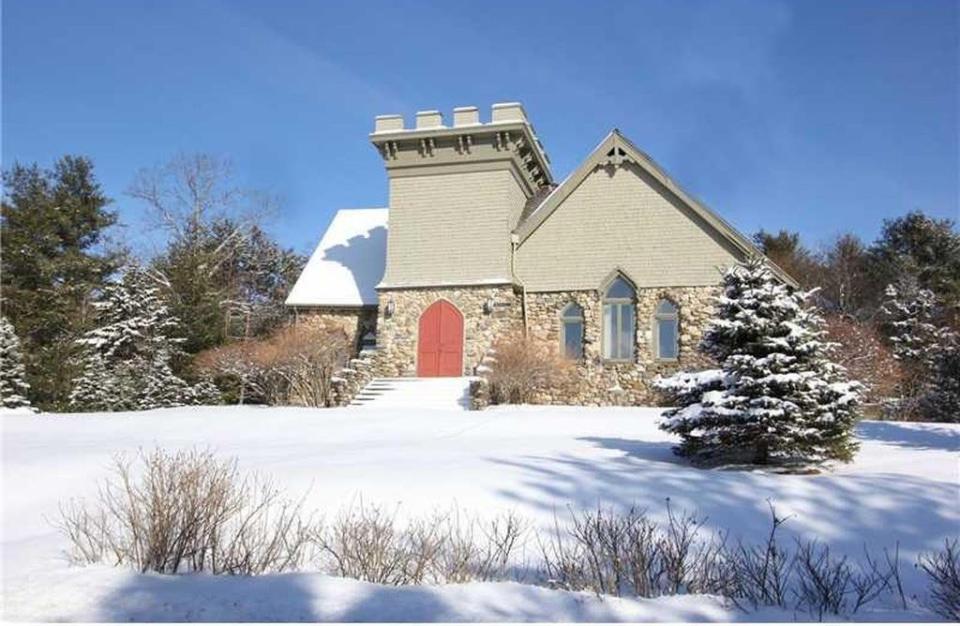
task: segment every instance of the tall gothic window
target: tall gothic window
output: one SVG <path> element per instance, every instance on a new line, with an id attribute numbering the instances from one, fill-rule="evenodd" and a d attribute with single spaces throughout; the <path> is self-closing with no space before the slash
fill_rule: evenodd
<path id="1" fill-rule="evenodd" d="M 655 326 L 654 330 L 655 346 L 655 352 L 658 359 L 665 360 L 678 359 L 678 324 L 679 318 L 677 306 L 668 300 L 662 300 L 658 303 L 655 313 Z"/>
<path id="2" fill-rule="evenodd" d="M 632 286 L 622 277 L 617 277 L 606 290 L 603 307 L 603 355 L 606 360 L 630 360 L 634 357 L 635 331 L 635 292 Z"/>
<path id="3" fill-rule="evenodd" d="M 570 302 L 560 313 L 561 329 L 561 346 L 563 353 L 566 358 L 577 360 L 581 359 L 583 355 L 583 346 L 584 326 L 583 311 L 581 307 L 575 303 Z"/>

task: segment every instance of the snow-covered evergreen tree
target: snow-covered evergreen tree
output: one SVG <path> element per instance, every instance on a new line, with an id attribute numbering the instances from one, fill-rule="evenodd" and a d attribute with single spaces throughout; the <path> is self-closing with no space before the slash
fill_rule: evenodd
<path id="1" fill-rule="evenodd" d="M 656 386 L 673 397 L 676 408 L 666 411 L 660 427 L 683 438 L 677 452 L 703 460 L 725 460 L 757 463 L 816 462 L 833 459 L 849 460 L 857 448 L 851 434 L 862 385 L 847 380 L 844 369 L 829 359 L 830 344 L 823 340 L 822 318 L 805 302 L 810 295 L 777 281 L 761 259 L 752 259 L 727 271 L 723 278 L 723 291 L 717 301 L 717 316 L 710 322 L 699 347 L 721 367 L 701 372 L 683 372 L 656 381 Z"/>
<path id="2" fill-rule="evenodd" d="M 960 334 L 947 328 L 941 328 L 938 341 L 929 351 L 927 362 L 928 371 L 927 384 L 919 401 L 919 412 L 923 419 L 942 422 L 960 422 Z"/>
<path id="3" fill-rule="evenodd" d="M 27 408 L 31 406 L 27 397 L 29 385 L 26 381 L 19 340 L 12 325 L 5 316 L 0 316 L 0 407 L 11 409 Z"/>
<path id="4" fill-rule="evenodd" d="M 903 366 L 903 373 L 898 388 L 900 397 L 889 404 L 898 416 L 940 421 L 959 421 L 960 376 L 958 372 L 958 334 L 944 323 L 944 306 L 932 291 L 919 288 L 915 280 L 908 273 L 895 284 L 888 285 L 881 311 L 886 332 L 895 357 Z"/>
<path id="5" fill-rule="evenodd" d="M 885 291 L 885 299 L 881 310 L 895 357 L 907 365 L 920 363 L 925 359 L 928 349 L 937 342 L 938 328 L 934 321 L 939 306 L 935 294 L 930 290 L 918 288 L 915 281 L 906 276 L 895 284 L 888 285 Z"/>
<path id="6" fill-rule="evenodd" d="M 169 311 L 155 283 L 143 269 L 132 265 L 124 274 L 122 280 L 107 287 L 101 299 L 94 305 L 97 311 L 98 327 L 86 333 L 78 342 L 82 350 L 82 372 L 74 381 L 70 402 L 73 407 L 86 410 L 140 410 L 189 404 L 208 399 L 206 387 L 198 391 L 172 372 L 170 362 L 180 351 L 181 338 L 175 336 L 179 322 Z"/>

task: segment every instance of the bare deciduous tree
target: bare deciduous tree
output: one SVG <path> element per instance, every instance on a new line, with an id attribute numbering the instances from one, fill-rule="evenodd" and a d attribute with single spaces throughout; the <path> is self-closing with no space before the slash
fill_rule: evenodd
<path id="1" fill-rule="evenodd" d="M 240 187 L 234 180 L 232 165 L 229 160 L 205 154 L 180 154 L 165 165 L 140 171 L 126 192 L 144 205 L 156 228 L 166 236 L 165 248 L 154 258 L 153 269 L 164 284 L 175 313 L 183 321 L 187 342 L 184 349 L 191 353 L 219 344 L 232 334 L 231 323 L 240 319 L 241 337 L 268 331 L 283 317 L 282 302 L 303 261 L 301 256 L 280 247 L 263 231 L 262 224 L 277 211 L 278 199 L 268 194 Z"/>

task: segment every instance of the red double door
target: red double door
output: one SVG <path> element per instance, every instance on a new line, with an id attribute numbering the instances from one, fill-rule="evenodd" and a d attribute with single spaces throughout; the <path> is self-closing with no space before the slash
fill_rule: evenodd
<path id="1" fill-rule="evenodd" d="M 462 376 L 463 372 L 463 317 L 457 308 L 447 301 L 439 300 L 427 308 L 420 317 L 418 343 L 417 376 L 424 377 Z"/>

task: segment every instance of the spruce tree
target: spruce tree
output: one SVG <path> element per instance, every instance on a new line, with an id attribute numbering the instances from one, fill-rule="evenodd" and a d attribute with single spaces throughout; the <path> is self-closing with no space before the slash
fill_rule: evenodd
<path id="1" fill-rule="evenodd" d="M 898 387 L 899 397 L 897 411 L 905 415 L 913 414 L 918 409 L 917 402 L 928 382 L 930 351 L 939 341 L 940 330 L 936 322 L 940 307 L 936 297 L 932 291 L 918 287 L 916 280 L 907 274 L 895 284 L 886 286 L 881 312 L 882 324 L 895 358 L 901 363 L 903 372 Z"/>
<path id="2" fill-rule="evenodd" d="M 721 367 L 701 372 L 683 372 L 656 381 L 656 385 L 673 397 L 676 407 L 665 412 L 661 428 L 682 437 L 677 452 L 704 461 L 725 461 L 764 464 L 850 460 L 857 447 L 851 436 L 862 385 L 847 380 L 843 368 L 829 360 L 830 344 L 823 340 L 822 318 L 806 302 L 809 294 L 777 281 L 763 261 L 755 258 L 724 272 L 723 291 L 717 300 L 717 311 L 701 341 L 700 350 L 714 359 Z"/>
<path id="3" fill-rule="evenodd" d="M 960 334 L 945 328 L 941 332 L 939 342 L 931 349 L 928 357 L 929 375 L 929 384 L 919 402 L 920 413 L 925 419 L 942 422 L 960 422 Z"/>
<path id="4" fill-rule="evenodd" d="M 4 316 L 0 316 L 0 407 L 8 409 L 30 408 L 30 403 L 27 397 L 29 389 L 29 385 L 26 381 L 19 340 L 15 333 L 14 328 Z"/>
<path id="5" fill-rule="evenodd" d="M 883 323 L 895 357 L 903 366 L 903 373 L 898 388 L 899 398 L 890 404 L 899 417 L 936 421 L 960 421 L 960 336 L 947 322 L 949 314 L 943 302 L 930 290 L 919 288 L 915 279 L 908 274 L 895 284 L 888 285 L 882 310 Z"/>
<path id="6" fill-rule="evenodd" d="M 171 362 L 180 352 L 181 338 L 175 336 L 179 322 L 169 311 L 154 280 L 141 268 L 134 266 L 127 269 L 121 281 L 105 288 L 102 299 L 95 303 L 98 325 L 77 341 L 81 349 L 81 373 L 75 380 L 70 398 L 71 408 L 86 410 L 139 410 L 188 404 L 207 399 L 206 388 L 198 391 L 172 372 Z"/>

